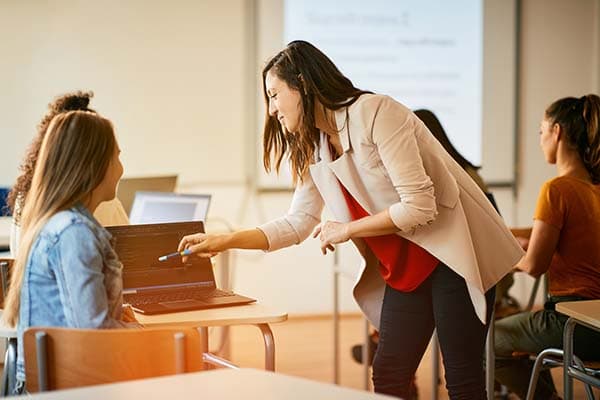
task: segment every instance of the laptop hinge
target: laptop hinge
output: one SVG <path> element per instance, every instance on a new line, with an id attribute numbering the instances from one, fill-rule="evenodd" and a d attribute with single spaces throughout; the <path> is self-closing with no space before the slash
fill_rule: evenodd
<path id="1" fill-rule="evenodd" d="M 123 295 L 130 294 L 135 294 L 150 293 L 163 292 L 167 291 L 169 292 L 178 289 L 217 289 L 213 282 L 207 282 L 205 283 L 192 283 L 186 284 L 164 285 L 160 285 L 148 287 L 132 289 L 127 289 L 123 290 Z"/>

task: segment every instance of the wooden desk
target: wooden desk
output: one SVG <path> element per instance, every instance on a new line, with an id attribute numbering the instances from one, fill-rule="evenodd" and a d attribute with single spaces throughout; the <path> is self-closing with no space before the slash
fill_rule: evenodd
<path id="1" fill-rule="evenodd" d="M 568 316 L 569 318 L 564 328 L 563 337 L 564 359 L 563 377 L 564 379 L 564 400 L 573 399 L 573 379 L 574 377 L 593 386 L 600 387 L 600 379 L 591 376 L 582 371 L 574 366 L 573 357 L 573 335 L 575 327 L 579 324 L 600 332 L 600 300 L 591 300 L 587 301 L 564 302 L 556 304 L 556 311 Z"/>
<path id="2" fill-rule="evenodd" d="M 262 331 L 265 347 L 265 369 L 271 371 L 275 371 L 275 346 L 272 332 L 269 326 L 270 323 L 282 322 L 287 320 L 287 313 L 274 310 L 259 303 L 255 303 L 248 305 L 218 308 L 213 309 L 156 315 L 145 315 L 136 313 L 136 317 L 141 324 L 148 327 L 173 326 L 178 326 L 195 327 L 200 329 L 204 340 L 203 348 L 208 350 L 208 327 L 242 325 L 255 325 Z M 210 358 L 210 352 L 206 355 Z"/>
<path id="3" fill-rule="evenodd" d="M 392 399 L 392 397 L 345 388 L 326 383 L 322 383 L 275 373 L 250 369 L 230 370 L 226 369 L 193 373 L 88 387 L 35 394 L 27 397 L 31 399 L 48 400 L 74 400 L 84 399 L 93 400 L 116 399 L 142 399 L 146 400 L 161 399 L 195 400 L 202 399 L 237 400 L 241 399 L 248 400 L 329 400 L 333 399 L 356 400 L 377 400 Z"/>

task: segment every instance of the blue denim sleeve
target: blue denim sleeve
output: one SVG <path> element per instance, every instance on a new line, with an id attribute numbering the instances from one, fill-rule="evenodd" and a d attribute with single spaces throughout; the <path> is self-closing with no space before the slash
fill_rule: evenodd
<path id="1" fill-rule="evenodd" d="M 61 300 L 68 325 L 77 328 L 101 328 L 122 327 L 123 323 L 114 319 L 109 316 L 107 296 L 104 282 L 102 249 L 100 242 L 88 226 L 83 223 L 74 223 L 61 232 L 57 245 L 58 264 L 54 267 Z"/>

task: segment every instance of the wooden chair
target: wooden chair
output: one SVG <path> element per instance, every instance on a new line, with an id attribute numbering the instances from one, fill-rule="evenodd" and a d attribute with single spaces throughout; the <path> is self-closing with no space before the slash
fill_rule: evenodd
<path id="1" fill-rule="evenodd" d="M 148 329 L 77 329 L 40 327 L 27 329 L 24 334 L 24 347 L 27 390 L 33 392 L 60 389 L 161 376 L 203 370 L 203 347 L 199 330 L 190 328 Z"/>

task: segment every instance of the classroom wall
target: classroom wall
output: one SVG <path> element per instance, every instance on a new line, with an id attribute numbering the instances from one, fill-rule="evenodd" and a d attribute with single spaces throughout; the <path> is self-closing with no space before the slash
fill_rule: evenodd
<path id="1" fill-rule="evenodd" d="M 251 182 L 257 153 L 246 150 L 255 146 L 260 121 L 256 121 L 256 89 L 253 38 L 253 1 L 233 0 L 177 1 L 176 6 L 162 2 L 130 1 L 123 3 L 111 0 L 100 4 L 71 0 L 50 3 L 6 0 L 0 2 L 0 37 L 7 38 L 0 41 L 0 152 L 0 185 L 11 184 L 16 174 L 16 167 L 26 145 L 34 134 L 34 126 L 49 100 L 56 94 L 75 89 L 92 89 L 97 93 L 92 105 L 115 122 L 127 176 L 180 172 L 179 192 L 213 192 L 208 229 L 219 232 L 234 227 L 252 227 L 287 211 L 291 193 L 261 193 L 254 191 Z M 538 147 L 538 123 L 546 104 L 559 97 L 600 91 L 598 72 L 600 0 L 522 0 L 518 137 L 519 141 L 518 182 L 516 195 L 509 189 L 495 190 L 503 215 L 510 225 L 530 225 L 537 192 L 542 182 L 555 174 L 552 166 L 546 166 Z M 296 314 L 328 313 L 332 308 L 332 274 L 334 256 L 321 256 L 317 240 L 309 239 L 305 243 L 273 254 L 261 252 L 234 252 L 233 284 L 236 289 Z M 346 274 L 341 279 L 342 311 L 357 311 L 350 294 L 357 257 L 352 246 L 341 246 L 338 262 Z M 526 294 L 529 281 L 521 277 L 513 292 L 521 298 Z"/>
<path id="2" fill-rule="evenodd" d="M 245 97 L 250 89 L 246 82 L 246 2 L 242 0 L 179 0 L 173 3 L 140 0 L 92 2 L 81 0 L 40 1 L 3 0 L 0 4 L 0 114 L 0 132 L 3 138 L 0 162 L 0 185 L 10 185 L 16 175 L 16 166 L 47 103 L 58 94 L 77 89 L 92 89 L 95 93 L 93 107 L 113 121 L 122 150 L 122 159 L 128 175 L 136 175 L 178 172 L 182 181 L 189 183 L 215 182 L 241 185 L 245 179 L 244 156 L 248 114 Z"/>

